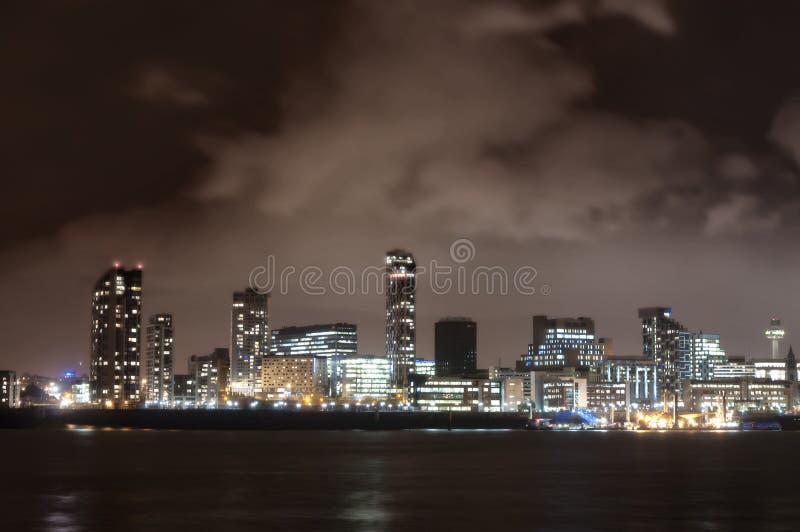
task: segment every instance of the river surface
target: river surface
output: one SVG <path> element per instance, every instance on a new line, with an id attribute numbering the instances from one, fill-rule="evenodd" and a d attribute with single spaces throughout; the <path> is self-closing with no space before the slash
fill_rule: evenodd
<path id="1" fill-rule="evenodd" d="M 449 431 L 323 432 L 84 430 L 0 430 L 0 530 L 105 531 L 167 530 L 172 531 L 442 530 L 455 531 L 549 530 L 800 530 L 800 432 L 740 433 Z"/>

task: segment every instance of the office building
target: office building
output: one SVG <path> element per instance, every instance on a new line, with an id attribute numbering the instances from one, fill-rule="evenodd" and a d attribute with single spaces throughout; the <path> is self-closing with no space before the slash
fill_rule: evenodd
<path id="1" fill-rule="evenodd" d="M 657 396 L 663 398 L 665 393 L 676 393 L 679 387 L 680 378 L 679 369 L 680 365 L 679 348 L 680 333 L 687 330 L 672 317 L 672 310 L 667 307 L 648 307 L 639 309 L 638 314 L 642 324 L 643 356 L 655 363 Z"/>
<path id="2" fill-rule="evenodd" d="M 146 356 L 145 399 L 149 404 L 166 406 L 171 404 L 173 400 L 174 384 L 173 380 L 174 368 L 174 334 L 172 314 L 164 313 L 151 316 L 146 329 Z"/>
<path id="3" fill-rule="evenodd" d="M 228 377 L 230 370 L 230 357 L 228 348 L 216 348 L 212 353 L 205 355 L 191 355 L 189 362 L 189 374 L 193 376 L 195 391 L 195 404 L 199 407 L 213 408 L 226 403 L 228 396 Z"/>
<path id="4" fill-rule="evenodd" d="M 475 322 L 467 318 L 445 318 L 435 323 L 435 353 L 436 375 L 441 377 L 473 375 L 477 369 L 477 327 Z"/>
<path id="5" fill-rule="evenodd" d="M 357 325 L 344 323 L 285 327 L 272 330 L 271 354 L 277 356 L 290 356 L 321 357 L 327 359 L 325 366 L 328 372 L 322 390 L 328 397 L 340 397 L 342 392 L 341 375 L 341 363 L 345 358 L 356 354 L 358 346 Z"/>
<path id="6" fill-rule="evenodd" d="M 415 361 L 415 374 L 419 376 L 432 377 L 436 375 L 436 364 L 435 360 L 424 359 L 422 358 L 417 358 Z"/>
<path id="7" fill-rule="evenodd" d="M 349 401 L 382 401 L 388 398 L 391 392 L 391 372 L 389 358 L 383 355 L 367 355 L 361 354 L 347 357 L 342 362 L 342 379 L 343 385 L 342 398 Z"/>
<path id="8" fill-rule="evenodd" d="M 20 408 L 20 381 L 15 371 L 3 370 L 0 373 L 0 409 L 5 408 Z"/>
<path id="9" fill-rule="evenodd" d="M 92 293 L 91 329 L 90 394 L 93 402 L 106 407 L 132 407 L 140 401 L 140 385 L 139 381 L 141 357 L 140 339 L 142 294 L 142 269 L 127 270 L 116 264 L 98 279 Z"/>
<path id="10" fill-rule="evenodd" d="M 270 334 L 268 312 L 268 294 L 261 294 L 249 288 L 244 291 L 234 293 L 231 315 L 230 373 L 230 387 L 232 395 L 252 396 L 261 392 L 262 368 L 263 358 L 269 354 Z"/>
<path id="11" fill-rule="evenodd" d="M 748 377 L 755 377 L 755 368 L 754 364 L 746 362 L 744 358 L 729 358 L 726 363 L 719 365 L 714 368 L 714 379 L 726 379 Z"/>
<path id="12" fill-rule="evenodd" d="M 684 407 L 694 412 L 705 412 L 719 410 L 743 412 L 752 411 L 762 411 L 783 412 L 789 409 L 791 405 L 792 395 L 790 384 L 786 381 L 773 381 L 768 379 L 748 378 L 716 379 L 709 381 L 691 380 L 686 382 L 683 391 Z"/>
<path id="13" fill-rule="evenodd" d="M 481 379 L 454 377 L 433 377 L 423 384 L 417 389 L 418 396 L 417 403 L 420 409 L 424 411 L 501 412 L 502 410 L 502 382 L 485 379 Z"/>
<path id="14" fill-rule="evenodd" d="M 678 373 L 680 379 L 710 380 L 714 378 L 716 368 L 724 365 L 728 362 L 725 352 L 721 347 L 720 335 L 716 334 L 694 333 L 681 330 L 678 334 Z"/>
<path id="15" fill-rule="evenodd" d="M 535 411 L 547 412 L 568 411 L 587 408 L 588 402 L 587 388 L 589 380 L 574 369 L 570 367 L 562 370 L 539 370 L 531 372 L 531 397 Z"/>
<path id="16" fill-rule="evenodd" d="M 519 366 L 519 370 L 557 370 L 569 367 L 574 367 L 585 370 L 597 368 L 603 361 L 605 345 L 610 345 L 610 340 L 606 339 L 602 344 L 596 339 L 594 321 L 589 317 L 567 318 L 549 318 L 543 315 L 533 316 L 533 329 L 532 342 L 528 348 L 528 353 L 522 356 Z"/>
<path id="17" fill-rule="evenodd" d="M 406 251 L 396 249 L 386 253 L 385 259 L 386 319 L 386 354 L 390 361 L 393 387 L 398 390 L 400 401 L 406 401 L 411 377 L 415 371 L 416 347 L 416 264 L 413 255 Z"/>
<path id="18" fill-rule="evenodd" d="M 321 357 L 293 355 L 283 356 L 270 355 L 264 358 L 263 365 L 263 397 L 268 400 L 283 399 L 290 399 L 301 400 L 308 399 L 320 392 L 320 386 L 325 378 L 327 358 Z"/>

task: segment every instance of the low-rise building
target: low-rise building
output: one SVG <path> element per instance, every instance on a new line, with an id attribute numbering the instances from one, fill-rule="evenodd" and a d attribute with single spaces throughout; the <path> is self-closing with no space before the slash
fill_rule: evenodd
<path id="1" fill-rule="evenodd" d="M 477 412 L 483 411 L 498 412 L 502 410 L 502 382 L 488 379 L 478 379 L 454 377 L 436 377 L 428 380 L 417 389 L 417 404 L 423 411 L 454 411 Z"/>
<path id="2" fill-rule="evenodd" d="M 7 370 L 0 370 L 0 408 L 20 408 L 20 381 L 15 371 Z"/>
<path id="3" fill-rule="evenodd" d="M 285 399 L 305 399 L 321 392 L 323 383 L 326 377 L 326 366 L 324 358 L 312 356 L 280 356 L 271 355 L 263 358 L 263 371 L 262 375 L 263 391 L 263 397 L 268 400 Z"/>

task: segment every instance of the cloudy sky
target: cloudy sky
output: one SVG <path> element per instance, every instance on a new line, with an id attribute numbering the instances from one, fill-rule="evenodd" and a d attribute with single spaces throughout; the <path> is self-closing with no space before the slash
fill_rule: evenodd
<path id="1" fill-rule="evenodd" d="M 761 332 L 771 316 L 781 316 L 791 338 L 800 338 L 796 239 L 800 222 L 800 37 L 796 30 L 800 4 L 789 0 L 758 3 L 733 0 L 559 0 L 535 2 L 426 1 L 372 2 L 82 2 L 20 2 L 4 4 L 0 18 L 0 118 L 0 170 L 5 188 L 0 224 L 0 327 L 3 343 L 0 367 L 50 374 L 88 362 L 90 292 L 95 280 L 114 260 L 144 264 L 144 313 L 173 312 L 176 325 L 177 371 L 184 371 L 187 356 L 228 344 L 230 293 L 247 285 L 250 272 L 275 256 L 276 268 L 317 266 L 323 271 L 381 265 L 384 252 L 396 246 L 412 250 L 421 264 L 451 264 L 450 243 L 463 237 L 475 244 L 475 257 L 463 266 L 535 267 L 537 294 L 434 294 L 423 278 L 418 299 L 418 354 L 433 357 L 433 321 L 447 315 L 469 315 L 478 321 L 480 365 L 511 364 L 530 342 L 532 314 L 593 316 L 600 335 L 613 337 L 618 356 L 641 353 L 636 307 L 667 304 L 689 329 L 720 333 L 729 354 L 759 356 L 769 351 Z M 292 283 L 271 299 L 272 326 L 343 321 L 358 324 L 361 352 L 383 352 L 384 309 L 381 294 L 310 295 Z"/>

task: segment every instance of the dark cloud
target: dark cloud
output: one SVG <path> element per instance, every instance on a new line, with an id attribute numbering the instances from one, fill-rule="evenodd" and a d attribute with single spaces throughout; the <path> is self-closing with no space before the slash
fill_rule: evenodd
<path id="1" fill-rule="evenodd" d="M 593 315 L 624 355 L 638 350 L 635 310 L 639 305 L 671 304 L 688 327 L 723 333 L 723 342 L 734 354 L 759 350 L 761 323 L 774 314 L 782 315 L 790 332 L 799 317 L 787 299 L 797 253 L 785 244 L 795 236 L 800 117 L 793 95 L 800 89 L 800 69 L 793 60 L 792 3 L 770 2 L 754 19 L 747 2 L 563 1 L 539 2 L 267 2 L 146 4 L 137 2 L 17 5 L 4 16 L 0 58 L 8 67 L 0 92 L 0 111 L 7 125 L 0 134 L 0 151 L 9 188 L 0 226 L 4 246 L 0 306 L 11 366 L 48 372 L 87 357 L 88 289 L 110 260 L 145 261 L 145 312 L 175 312 L 179 360 L 227 342 L 229 293 L 245 284 L 250 270 L 275 253 L 280 265 L 379 266 L 382 252 L 397 245 L 411 248 L 422 262 L 447 260 L 451 241 L 466 236 L 478 245 L 474 265 L 535 266 L 552 296 L 434 296 L 427 287 L 420 288 L 420 354 L 432 357 L 432 322 L 456 309 L 479 320 L 481 363 L 511 362 L 528 344 L 530 314 Z M 274 325 L 347 319 L 359 323 L 362 351 L 382 351 L 382 302 L 379 295 L 311 297 L 295 291 L 272 299 Z M 53 324 L 46 335 L 39 334 L 31 314 Z"/>

